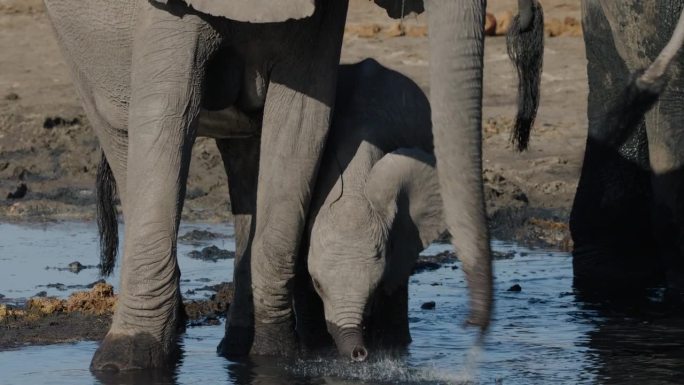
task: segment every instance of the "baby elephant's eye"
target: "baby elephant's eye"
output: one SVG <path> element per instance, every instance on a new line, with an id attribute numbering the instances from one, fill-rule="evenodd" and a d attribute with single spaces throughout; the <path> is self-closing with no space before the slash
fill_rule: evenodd
<path id="1" fill-rule="evenodd" d="M 312 278 L 312 281 L 314 286 L 316 290 L 321 291 L 322 291 L 322 288 L 320 284 L 317 280 Z"/>

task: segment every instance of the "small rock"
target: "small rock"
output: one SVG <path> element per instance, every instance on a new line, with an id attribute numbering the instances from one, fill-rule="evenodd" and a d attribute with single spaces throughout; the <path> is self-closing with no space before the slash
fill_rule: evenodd
<path id="1" fill-rule="evenodd" d="M 17 93 L 11 92 L 5 96 L 6 101 L 7 100 L 14 101 L 20 99 L 19 95 Z"/>
<path id="2" fill-rule="evenodd" d="M 433 282 L 432 284 L 431 282 L 431 286 L 442 286 L 442 283 L 437 282 Z"/>
<path id="3" fill-rule="evenodd" d="M 82 270 L 85 269 L 85 266 L 80 263 L 81 262 L 75 261 L 71 263 L 68 266 L 69 271 L 76 273 L 78 273 Z"/>
<path id="4" fill-rule="evenodd" d="M 515 252 L 513 251 L 504 252 L 492 251 L 492 259 L 495 260 L 504 260 L 513 259 L 515 256 Z"/>
<path id="5" fill-rule="evenodd" d="M 100 279 L 98 280 L 93 282 L 89 284 L 85 285 L 85 288 L 90 289 L 92 289 L 99 285 L 104 284 L 106 284 L 106 282 L 104 279 Z M 72 286 L 68 287 L 71 288 L 72 288 Z"/>
<path id="6" fill-rule="evenodd" d="M 15 190 L 14 192 L 10 192 L 7 196 L 7 199 L 19 199 L 24 198 L 28 190 L 27 185 L 23 183 L 21 183 Z"/>
<path id="7" fill-rule="evenodd" d="M 421 305 L 421 309 L 426 310 L 431 310 L 435 309 L 436 305 L 437 304 L 433 301 L 430 301 L 426 302 Z"/>
<path id="8" fill-rule="evenodd" d="M 5 295 L 1 294 L 0 295 L 0 299 L 6 298 L 5 297 Z"/>
<path id="9" fill-rule="evenodd" d="M 194 229 L 196 230 L 192 230 L 181 236 L 178 239 L 182 241 L 200 241 L 213 240 L 219 238 L 219 235 L 206 230 L 198 230 Z"/>
<path id="10" fill-rule="evenodd" d="M 36 297 L 47 297 L 47 292 L 45 291 L 41 291 L 37 293 L 33 296 Z"/>
<path id="11" fill-rule="evenodd" d="M 186 200 L 191 200 L 200 198 L 205 196 L 208 195 L 208 192 L 201 188 L 197 187 L 186 192 Z"/>
<path id="12" fill-rule="evenodd" d="M 217 260 L 235 258 L 235 253 L 227 250 L 219 249 L 217 246 L 213 245 L 204 248 L 200 251 L 192 251 L 187 255 L 191 258 L 207 261 L 217 262 Z"/>
<path id="13" fill-rule="evenodd" d="M 457 270 L 459 267 L 456 265 L 452 265 L 454 266 L 451 266 L 452 271 L 453 270 Z"/>
<path id="14" fill-rule="evenodd" d="M 57 289 L 57 290 L 61 291 L 65 291 L 67 289 L 66 285 L 65 285 L 61 283 L 51 283 L 44 286 L 44 287 Z"/>
<path id="15" fill-rule="evenodd" d="M 417 261 L 415 265 L 414 264 L 413 274 L 422 272 L 427 271 L 433 271 L 439 269 L 441 266 L 441 264 L 435 262 L 427 261 Z"/>
<path id="16" fill-rule="evenodd" d="M 512 292 L 521 292 L 522 289 L 520 285 L 518 284 L 514 284 L 514 285 L 510 287 L 507 291 Z"/>
<path id="17" fill-rule="evenodd" d="M 81 123 L 78 117 L 71 119 L 67 119 L 57 116 L 55 117 L 47 117 L 44 121 L 43 128 L 47 129 L 51 129 L 58 126 L 70 126 L 77 125 Z"/>

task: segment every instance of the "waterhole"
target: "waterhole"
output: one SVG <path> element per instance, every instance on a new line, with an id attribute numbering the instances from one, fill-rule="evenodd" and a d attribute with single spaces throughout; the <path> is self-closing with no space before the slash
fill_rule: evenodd
<path id="1" fill-rule="evenodd" d="M 183 358 L 174 370 L 169 372 L 146 372 L 114 376 L 94 375 L 87 368 L 98 343 L 89 341 L 0 351 L 0 384 L 261 384 L 266 385 L 345 384 L 445 384 L 478 383 L 487 384 L 678 383 L 684 372 L 684 318 L 659 306 L 657 289 L 650 292 L 651 298 L 635 299 L 622 306 L 584 300 L 573 291 L 571 258 L 570 254 L 546 250 L 531 250 L 514 244 L 495 241 L 492 248 L 507 257 L 495 260 L 495 311 L 491 329 L 482 344 L 477 345 L 477 331 L 462 327 L 468 311 L 467 291 L 462 270 L 458 262 L 412 276 L 410 280 L 410 328 L 413 341 L 403 357 L 374 354 L 370 362 L 358 364 L 327 358 L 288 361 L 260 360 L 230 361 L 216 355 L 216 346 L 224 333 L 223 325 L 190 327 L 181 339 Z M 44 290 L 49 295 L 65 297 L 73 290 L 69 286 L 88 284 L 98 279 L 98 269 L 85 269 L 76 274 L 66 268 L 75 260 L 85 266 L 98 264 L 96 227 L 90 223 L 58 223 L 39 225 L 0 224 L 0 294 L 4 295 L 3 302 L 19 302 Z M 203 260 L 189 257 L 188 253 L 213 244 L 221 249 L 234 250 L 233 230 L 230 226 L 194 224 L 181 226 L 180 235 L 196 229 L 223 235 L 214 239 L 180 243 L 178 248 L 179 262 L 182 272 L 182 292 L 200 297 L 208 294 L 196 289 L 230 280 L 233 260 Z M 423 254 L 435 254 L 451 246 L 434 244 Z M 423 309 L 423 303 L 434 301 L 434 309 Z M 118 287 L 118 276 L 107 280 Z M 62 283 L 63 287 L 45 286 L 51 283 Z"/>

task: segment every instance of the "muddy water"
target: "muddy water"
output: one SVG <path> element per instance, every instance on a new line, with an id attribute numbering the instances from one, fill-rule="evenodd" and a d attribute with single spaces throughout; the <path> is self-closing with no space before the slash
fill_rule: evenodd
<path id="1" fill-rule="evenodd" d="M 474 347 L 475 333 L 459 326 L 466 317 L 467 303 L 464 279 L 459 263 L 412 276 L 410 288 L 410 316 L 413 341 L 405 356 L 391 358 L 376 354 L 372 362 L 354 365 L 329 359 L 309 359 L 290 362 L 266 361 L 233 362 L 216 356 L 215 348 L 223 333 L 223 326 L 193 327 L 182 338 L 183 360 L 172 373 L 149 372 L 114 376 L 94 376 L 87 368 L 97 343 L 87 342 L 39 347 L 0 352 L 0 384 L 261 384 L 265 385 L 316 384 L 452 384 L 468 382 L 488 384 L 589 383 L 680 383 L 684 375 L 684 319 L 658 304 L 658 291 L 650 292 L 651 298 L 630 301 L 628 306 L 598 304 L 580 299 L 571 289 L 571 260 L 568 254 L 526 249 L 512 244 L 494 242 L 494 249 L 514 256 L 496 261 L 496 311 L 491 331 L 482 347 Z M 84 284 L 97 279 L 97 270 L 89 269 L 77 274 L 43 267 L 64 267 L 75 259 L 84 264 L 95 264 L 97 245 L 93 225 L 69 223 L 36 227 L 0 225 L 0 292 L 9 298 L 33 295 L 47 283 Z M 181 244 L 179 251 L 185 291 L 225 280 L 231 273 L 231 261 L 205 262 L 185 258 L 188 251 L 202 247 Z M 182 228 L 181 234 L 194 227 L 228 235 L 233 233 L 229 227 L 203 225 Z M 233 248 L 232 237 L 207 242 L 223 248 Z M 421 303 L 435 301 L 435 310 L 421 310 Z M 435 253 L 446 246 L 434 245 L 424 253 Z M 50 293 L 64 296 L 69 292 L 56 290 Z M 508 291 L 516 283 L 522 291 Z"/>

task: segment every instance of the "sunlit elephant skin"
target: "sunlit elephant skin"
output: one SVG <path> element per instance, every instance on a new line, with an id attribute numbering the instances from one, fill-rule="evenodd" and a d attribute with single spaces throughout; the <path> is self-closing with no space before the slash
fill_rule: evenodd
<path id="1" fill-rule="evenodd" d="M 79 92 L 112 171 L 121 198 L 126 225 L 120 296 L 112 326 L 90 364 L 94 370 L 126 370 L 169 365 L 180 321 L 179 273 L 175 256 L 176 238 L 192 145 L 196 135 L 197 117 L 201 107 L 220 109 L 233 105 L 242 111 L 263 113 L 261 145 L 269 159 L 262 159 L 256 200 L 265 216 L 255 226 L 251 277 L 254 288 L 254 312 L 232 308 L 224 354 L 243 354 L 250 350 L 256 354 L 288 355 L 296 349 L 288 283 L 294 270 L 294 258 L 308 207 L 309 195 L 329 126 L 347 1 L 322 2 L 298 16 L 301 20 L 286 20 L 296 16 L 275 12 L 269 24 L 252 24 L 230 21 L 231 14 L 207 16 L 178 1 L 163 3 L 135 0 L 82 2 L 47 0 L 46 6 Z M 251 7 L 243 6 L 234 18 L 250 20 Z M 103 266 L 110 271 L 114 264 L 110 257 Z M 267 9 L 262 7 L 258 17 L 267 17 Z M 248 301 L 236 301 L 237 308 Z"/>
<path id="2" fill-rule="evenodd" d="M 669 83 L 654 106 L 623 144 L 613 145 L 607 136 L 606 116 L 610 113 L 611 104 L 631 79 L 632 74 L 649 66 L 664 47 L 671 35 L 684 5 L 683 1 L 630 0 L 620 1 L 584 0 L 582 4 L 583 24 L 588 63 L 589 91 L 588 107 L 589 129 L 583 167 L 571 215 L 571 231 L 574 242 L 573 261 L 576 288 L 599 296 L 625 294 L 627 290 L 637 290 L 664 283 L 676 292 L 684 291 L 684 137 L 682 133 L 684 76 L 680 71 L 684 62 L 680 54 L 667 74 Z"/>
<path id="3" fill-rule="evenodd" d="M 243 248 L 245 257 L 236 270 L 248 270 L 251 282 L 239 282 L 220 352 L 226 354 L 291 355 L 296 349 L 292 297 L 295 262 L 308 211 L 312 191 L 330 123 L 347 1 L 308 0 L 258 1 L 240 4 L 226 0 L 191 0 L 188 4 L 179 0 L 157 1 L 133 0 L 88 2 L 48 0 L 44 1 L 90 121 L 98 137 L 105 156 L 101 170 L 99 202 L 111 200 L 116 182 L 126 224 L 120 298 L 111 329 L 93 358 L 92 370 L 124 370 L 169 365 L 180 322 L 179 274 L 175 253 L 178 224 L 183 201 L 191 148 L 197 133 L 197 118 L 201 107 L 213 110 L 235 106 L 245 114 L 262 114 L 257 196 L 242 203 L 259 209 Z M 446 221 L 461 257 L 470 289 L 471 313 L 468 322 L 486 331 L 490 320 L 492 288 L 491 264 L 481 179 L 481 134 L 484 1 L 431 0 L 424 5 L 429 14 L 432 117 Z M 116 213 L 101 202 L 99 208 L 103 247 L 103 272 L 112 272 L 116 239 Z M 536 35 L 543 24 L 536 0 L 519 0 L 523 16 L 513 33 Z M 523 98 L 522 106 L 536 105 L 534 98 Z"/>

